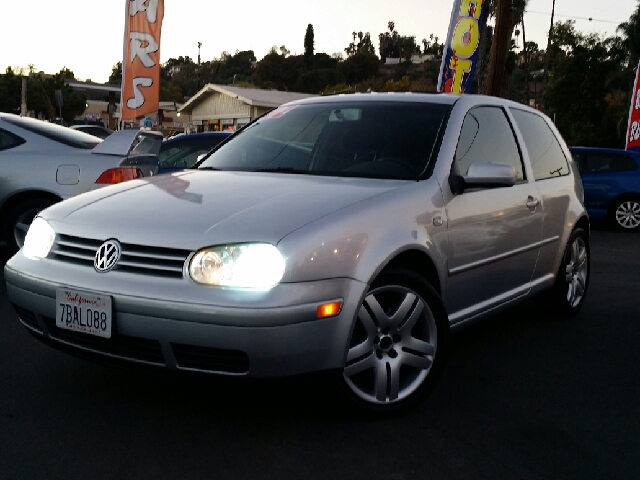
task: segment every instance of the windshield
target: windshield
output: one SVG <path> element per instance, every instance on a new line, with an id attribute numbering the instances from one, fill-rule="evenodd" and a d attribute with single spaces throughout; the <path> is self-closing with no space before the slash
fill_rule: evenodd
<path id="1" fill-rule="evenodd" d="M 401 179 L 418 179 L 425 175 L 438 150 L 440 137 L 450 106 L 432 103 L 353 102 L 345 103 L 295 105 L 280 107 L 250 125 L 197 166 L 202 169 L 245 171 L 271 171 L 285 173 Z"/>

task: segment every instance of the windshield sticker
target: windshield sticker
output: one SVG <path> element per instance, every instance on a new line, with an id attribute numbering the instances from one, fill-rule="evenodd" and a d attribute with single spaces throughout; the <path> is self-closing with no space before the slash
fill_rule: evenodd
<path id="1" fill-rule="evenodd" d="M 279 118 L 283 116 L 287 113 L 296 108 L 297 108 L 297 104 L 293 106 L 281 107 L 274 110 L 266 114 L 264 118 Z"/>

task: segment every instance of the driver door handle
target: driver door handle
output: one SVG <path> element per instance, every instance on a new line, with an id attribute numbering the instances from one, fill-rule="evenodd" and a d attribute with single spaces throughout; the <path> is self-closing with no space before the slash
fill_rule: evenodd
<path id="1" fill-rule="evenodd" d="M 532 196 L 528 196 L 528 198 L 526 204 L 527 208 L 533 211 L 539 206 L 540 202 L 540 201 Z"/>

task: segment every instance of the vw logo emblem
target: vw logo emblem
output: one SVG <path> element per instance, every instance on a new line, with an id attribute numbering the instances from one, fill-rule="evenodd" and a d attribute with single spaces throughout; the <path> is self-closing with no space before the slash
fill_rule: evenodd
<path id="1" fill-rule="evenodd" d="M 101 245 L 96 253 L 94 260 L 94 267 L 97 272 L 105 273 L 113 269 L 119 260 L 121 255 L 121 247 L 118 241 L 114 240 L 108 240 Z"/>

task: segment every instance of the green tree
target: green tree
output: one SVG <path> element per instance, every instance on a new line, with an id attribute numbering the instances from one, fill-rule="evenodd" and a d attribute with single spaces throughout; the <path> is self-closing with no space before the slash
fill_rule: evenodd
<path id="1" fill-rule="evenodd" d="M 112 68 L 111 73 L 108 80 L 108 83 L 119 84 L 123 83 L 122 82 L 122 63 L 123 62 L 119 61 Z"/>
<path id="2" fill-rule="evenodd" d="M 304 56 L 305 64 L 307 68 L 311 68 L 313 63 L 314 51 L 314 32 L 312 24 L 308 24 L 304 39 Z"/>
<path id="3" fill-rule="evenodd" d="M 399 34 L 395 29 L 395 21 L 388 21 L 388 32 L 379 33 L 379 47 L 380 57 L 383 63 L 386 61 L 386 58 L 400 58 L 400 51 L 398 46 Z"/>
<path id="4" fill-rule="evenodd" d="M 360 31 L 358 32 L 353 32 L 353 40 L 344 50 L 348 56 L 352 56 L 358 54 L 375 55 L 375 48 L 372 42 L 371 37 L 369 32 L 365 33 Z"/>
<path id="5" fill-rule="evenodd" d="M 356 53 L 339 64 L 339 68 L 343 74 L 348 84 L 354 84 L 375 76 L 378 74 L 379 64 L 378 56 L 362 53 Z"/>
<path id="6" fill-rule="evenodd" d="M 62 117 L 64 121 L 69 122 L 84 112 L 86 105 L 86 95 L 73 90 L 67 83 L 67 81 L 73 79 L 73 73 L 66 67 L 52 77 L 44 77 L 38 74 L 33 74 L 29 76 L 28 85 L 27 108 L 38 116 L 53 122 L 60 114 L 59 109 L 55 103 L 55 91 L 60 90 L 63 98 Z"/>
<path id="7" fill-rule="evenodd" d="M 554 39 L 553 47 L 550 53 L 550 74 L 543 101 L 546 113 L 552 117 L 568 144 L 604 147 L 623 147 L 624 134 L 618 126 L 628 110 L 629 100 L 626 90 L 620 81 L 620 71 L 624 70 L 625 52 L 618 38 L 603 38 L 596 34 L 585 35 L 575 30 L 575 22 L 571 20 L 554 25 L 552 34 Z"/>
<path id="8" fill-rule="evenodd" d="M 19 72 L 15 72 L 11 67 L 7 67 L 4 75 L 0 75 L 0 112 L 5 112 L 17 114 L 20 114 L 22 83 L 22 76 Z"/>

